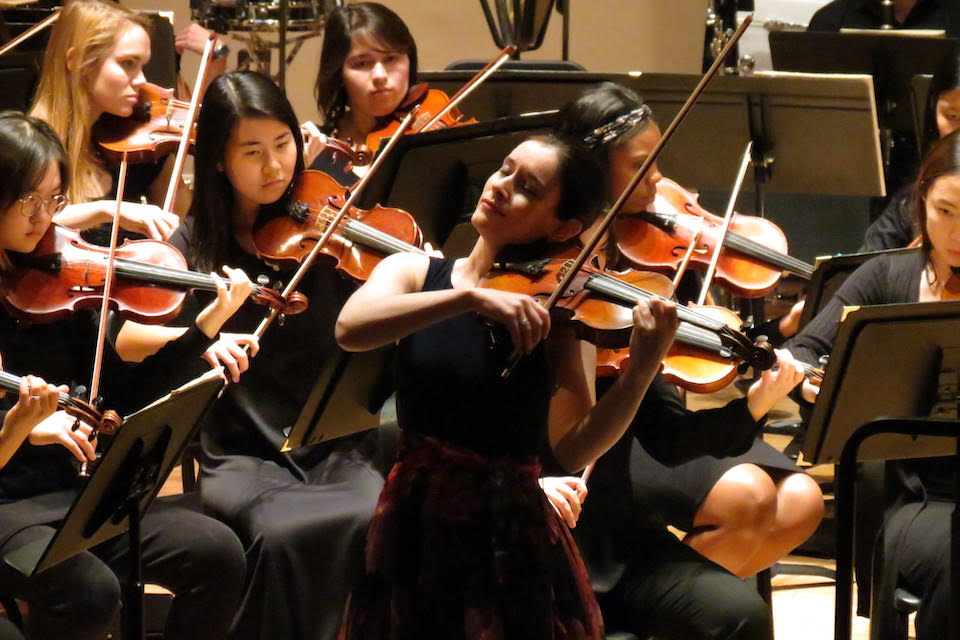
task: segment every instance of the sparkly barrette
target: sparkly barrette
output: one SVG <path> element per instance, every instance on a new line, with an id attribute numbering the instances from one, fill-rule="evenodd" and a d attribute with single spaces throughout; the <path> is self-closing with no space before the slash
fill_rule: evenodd
<path id="1" fill-rule="evenodd" d="M 591 149 L 608 143 L 631 131 L 645 120 L 652 118 L 652 111 L 648 105 L 644 104 L 638 108 L 618 117 L 609 123 L 596 129 L 589 135 L 584 138 L 584 143 Z"/>

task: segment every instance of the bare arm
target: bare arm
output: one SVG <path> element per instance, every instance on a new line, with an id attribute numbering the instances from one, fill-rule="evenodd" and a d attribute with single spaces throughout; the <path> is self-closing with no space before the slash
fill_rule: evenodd
<path id="1" fill-rule="evenodd" d="M 476 312 L 508 328 L 516 346 L 528 354 L 549 330 L 549 316 L 545 309 L 530 296 L 481 288 L 458 288 L 425 292 L 421 291 L 429 263 L 425 256 L 410 254 L 395 254 L 382 261 L 374 270 L 365 284 L 348 299 L 337 320 L 336 337 L 339 344 L 348 351 L 363 351 L 390 344 L 425 327 L 464 313 Z"/>
<path id="2" fill-rule="evenodd" d="M 617 442 L 629 426 L 673 339 L 677 324 L 675 306 L 653 299 L 649 305 L 642 303 L 634 308 L 634 328 L 630 344 L 631 354 L 629 367 L 595 405 L 594 375 L 596 363 L 596 349 L 591 345 L 577 342 L 571 332 L 556 336 L 557 342 L 551 349 L 558 378 L 558 387 L 551 401 L 549 429 L 549 439 L 557 461 L 570 471 L 580 470 L 598 458 Z"/>

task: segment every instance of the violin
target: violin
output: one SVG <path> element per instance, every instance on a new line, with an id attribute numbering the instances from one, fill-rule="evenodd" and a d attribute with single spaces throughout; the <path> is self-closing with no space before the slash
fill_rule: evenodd
<path id="1" fill-rule="evenodd" d="M 3 275 L 3 303 L 14 315 L 36 322 L 53 322 L 80 308 L 97 306 L 102 301 L 108 249 L 85 242 L 77 231 L 52 224 L 31 254 L 10 254 L 14 267 Z M 152 240 L 127 241 L 117 249 L 116 271 L 117 281 L 111 295 L 111 304 L 122 316 L 139 322 L 153 324 L 166 322 L 178 314 L 188 291 L 192 289 L 215 291 L 216 285 L 212 276 L 187 270 L 186 260 L 176 248 L 164 242 Z M 286 298 L 273 289 L 257 285 L 250 297 L 256 303 L 279 309 L 281 313 L 292 315 L 303 311 L 308 304 L 303 294 L 295 293 Z"/>
<path id="2" fill-rule="evenodd" d="M 602 348 L 621 348 L 627 346 L 633 327 L 631 310 L 638 299 L 665 298 L 673 294 L 672 282 L 660 274 L 632 271 L 614 276 L 584 264 L 558 297 L 554 308 L 559 321 L 572 324 L 578 336 Z M 768 343 L 755 343 L 728 323 L 737 316 L 727 309 L 686 306 L 677 306 L 678 319 L 694 328 L 686 330 L 692 338 L 694 333 L 718 341 L 723 355 L 728 354 L 759 370 L 769 369 L 776 363 L 776 355 Z M 550 295 L 572 267 L 573 260 L 542 259 L 534 261 L 496 264 L 490 274 L 481 279 L 479 286 L 527 294 L 539 298 Z"/>
<path id="3" fill-rule="evenodd" d="M 382 140 L 392 137 L 398 128 L 403 116 L 413 108 L 419 106 L 417 117 L 408 130 L 408 134 L 425 132 L 429 123 L 429 130 L 433 130 L 477 123 L 476 119 L 463 120 L 464 114 L 455 106 L 445 112 L 435 124 L 429 122 L 451 102 L 451 98 L 443 91 L 436 89 L 430 89 L 428 83 L 419 83 L 409 89 L 407 96 L 394 113 L 389 117 L 384 125 L 368 134 L 365 141 L 366 146 L 371 149 L 378 149 Z"/>
<path id="4" fill-rule="evenodd" d="M 153 162 L 174 152 L 181 140 L 188 116 L 190 103 L 174 98 L 174 91 L 147 82 L 141 87 L 139 99 L 130 117 L 121 117 L 105 114 L 93 125 L 92 138 L 98 141 L 108 159 L 118 163 L 125 152 L 130 163 Z M 194 123 L 191 131 L 190 144 L 192 149 L 196 139 L 196 127 Z"/>
<path id="5" fill-rule="evenodd" d="M 70 415 L 79 420 L 88 424 L 94 429 L 107 434 L 114 434 L 123 423 L 120 417 L 114 410 L 100 411 L 90 404 L 66 393 L 59 392 L 58 406 L 66 411 Z M 20 387 L 21 377 L 4 371 L 0 371 L 0 389 L 17 393 Z"/>
<path id="6" fill-rule="evenodd" d="M 93 126 L 93 138 L 98 141 L 106 157 L 113 162 L 119 162 L 126 151 L 128 163 L 153 162 L 176 151 L 181 139 L 189 111 L 190 102 L 175 99 L 173 90 L 147 83 L 140 88 L 140 98 L 131 116 L 124 118 L 104 113 Z M 372 160 L 372 152 L 364 145 L 355 148 L 345 142 L 328 136 L 324 141 L 323 153 L 328 152 L 343 158 L 344 162 L 356 166 L 365 166 Z M 196 140 L 196 124 L 194 123 L 189 141 L 191 151 Z"/>
<path id="7" fill-rule="evenodd" d="M 267 261 L 282 266 L 290 266 L 300 263 L 307 255 L 345 204 L 347 190 L 328 175 L 320 171 L 306 170 L 302 175 L 294 193 L 293 202 L 287 215 L 269 220 L 254 233 L 254 243 L 260 256 Z M 351 206 L 329 241 L 321 248 L 321 252 L 335 259 L 337 267 L 355 279 L 363 281 L 369 277 L 371 271 L 385 256 L 400 252 L 424 253 L 422 232 L 411 215 L 404 210 L 377 206 L 365 210 Z"/>
<path id="8" fill-rule="evenodd" d="M 622 215 L 615 223 L 618 248 L 625 257 L 638 266 L 660 270 L 677 268 L 694 236 L 699 232 L 699 239 L 691 255 L 691 263 L 705 269 L 714 251 L 723 220 L 702 208 L 695 196 L 670 179 L 662 178 L 657 184 L 657 193 L 652 212 Z M 720 284 L 738 296 L 752 298 L 765 296 L 774 290 L 783 272 L 791 272 L 808 280 L 812 275 L 813 266 L 789 256 L 786 237 L 776 225 L 763 218 L 735 213 L 723 241 L 721 254 L 717 264 L 716 277 Z"/>

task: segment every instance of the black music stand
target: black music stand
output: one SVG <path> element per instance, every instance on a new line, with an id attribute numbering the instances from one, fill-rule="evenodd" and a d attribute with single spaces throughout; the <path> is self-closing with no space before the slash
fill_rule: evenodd
<path id="1" fill-rule="evenodd" d="M 952 38 L 918 36 L 899 33 L 846 33 L 783 31 L 774 31 L 769 34 L 770 51 L 774 68 L 779 70 L 814 73 L 869 74 L 873 76 L 882 127 L 902 132 L 912 132 L 914 124 L 910 104 L 910 85 L 915 75 L 932 74 L 944 58 L 955 54 L 960 41 Z"/>
<path id="2" fill-rule="evenodd" d="M 379 425 L 378 413 L 386 398 L 392 391 L 392 347 L 385 347 L 371 351 L 358 353 L 340 353 L 338 357 L 328 358 L 321 368 L 316 382 L 286 440 L 281 450 L 287 452 L 295 448 L 327 441 L 375 428 Z"/>
<path id="3" fill-rule="evenodd" d="M 912 248 L 900 248 L 889 250 L 818 257 L 814 273 L 807 286 L 805 303 L 798 325 L 798 331 L 802 329 L 813 319 L 833 296 L 848 277 L 860 266 L 871 258 L 884 254 L 897 254 L 920 250 Z"/>
<path id="4" fill-rule="evenodd" d="M 141 571 L 140 519 L 153 501 L 170 472 L 179 461 L 183 450 L 199 428 L 200 420 L 212 404 L 224 383 L 216 372 L 211 372 L 174 391 L 162 399 L 127 417 L 68 511 L 65 519 L 49 537 L 36 540 L 4 555 L 4 562 L 25 576 L 33 576 L 89 548 L 127 531 L 130 541 L 130 573 L 124 589 L 125 639 L 135 640 L 144 638 L 143 587 Z"/>
<path id="5" fill-rule="evenodd" d="M 853 556 L 853 516 L 857 462 L 861 460 L 882 460 L 957 455 L 960 424 L 956 418 L 957 386 L 954 381 L 944 404 L 934 402 L 944 389 L 942 380 L 956 377 L 960 361 L 960 302 L 933 304 L 903 304 L 866 307 L 853 311 L 841 325 L 812 416 L 803 449 L 804 457 L 816 463 L 836 463 L 837 540 L 835 640 L 849 640 L 851 631 Z M 960 589 L 960 553 L 951 553 L 952 584 Z M 932 408 L 953 404 L 952 418 L 929 418 Z M 951 638 L 960 638 L 960 626 L 954 616 L 951 620 Z M 955 507 L 952 524 L 956 541 L 958 512 Z M 943 410 L 933 415 L 951 415 Z"/>

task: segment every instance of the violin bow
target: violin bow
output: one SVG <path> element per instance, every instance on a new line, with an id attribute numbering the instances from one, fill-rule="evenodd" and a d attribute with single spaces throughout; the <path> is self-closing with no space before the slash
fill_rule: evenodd
<path id="1" fill-rule="evenodd" d="M 109 315 L 110 299 L 115 273 L 116 250 L 119 232 L 119 221 L 128 165 L 126 152 L 124 152 L 121 162 L 117 187 L 117 196 L 111 231 L 111 236 L 105 274 L 103 298 L 101 306 L 94 360 L 93 370 L 88 398 L 91 405 L 97 408 L 107 325 Z M 88 477 L 87 462 L 83 461 L 79 473 L 80 477 Z M 94 427 L 88 437 L 91 442 L 96 438 L 98 428 Z M 79 419 L 74 425 L 74 431 L 79 427 Z"/>
<path id="2" fill-rule="evenodd" d="M 624 190 L 596 228 L 594 233 L 584 245 L 577 257 L 571 261 L 570 267 L 562 277 L 549 297 L 542 305 L 549 311 L 554 307 L 595 249 L 618 215 L 639 183 L 646 176 L 665 146 L 704 90 L 709 82 L 717 73 L 726 55 L 736 44 L 752 21 L 752 14 L 748 14 L 725 46 L 723 50 L 703 76 L 641 166 L 631 179 Z M 502 379 L 507 377 L 520 359 L 520 354 L 515 354 L 501 374 Z"/>
<path id="3" fill-rule="evenodd" d="M 492 60 L 452 96 L 447 104 L 430 120 L 418 131 L 426 132 L 445 115 L 467 97 L 513 56 L 517 50 L 517 46 L 512 44 L 504 48 L 497 57 Z"/>
<path id="4" fill-rule="evenodd" d="M 20 44 L 46 28 L 56 22 L 60 15 L 61 7 L 56 7 L 52 13 L 39 22 L 15 37 L 11 39 L 0 48 L 0 57 L 12 50 Z"/>
<path id="5" fill-rule="evenodd" d="M 198 73 L 196 88 L 190 101 L 186 121 L 178 148 L 172 173 L 168 186 L 163 206 L 163 212 L 171 212 L 179 185 L 187 153 L 189 149 L 189 143 L 204 87 L 208 72 L 209 62 L 212 56 L 213 44 L 216 39 L 217 35 L 211 32 L 209 37 L 205 44 Z"/>
<path id="6" fill-rule="evenodd" d="M 286 285 L 281 294 L 284 299 L 288 299 L 307 271 L 349 211 L 355 201 L 381 165 L 397 141 L 406 131 L 410 126 L 417 114 L 418 106 L 407 113 L 397 130 L 389 140 L 383 150 L 377 157 L 367 172 L 356 185 L 336 215 L 328 222 L 325 230 Z M 262 337 L 265 331 L 280 314 L 280 309 L 273 308 L 270 312 L 260 323 L 254 332 L 258 338 Z"/>
<path id="7" fill-rule="evenodd" d="M 742 185 L 746 171 L 750 163 L 753 144 L 751 140 L 746 147 L 728 203 L 718 238 L 715 242 L 715 248 L 706 272 L 697 303 L 699 305 L 703 305 L 712 282 L 730 223 L 734 214 L 734 210 Z"/>

